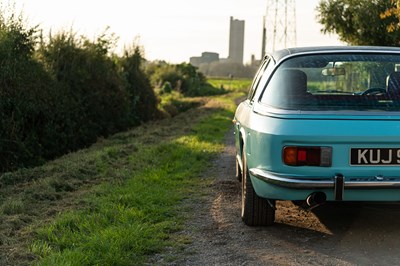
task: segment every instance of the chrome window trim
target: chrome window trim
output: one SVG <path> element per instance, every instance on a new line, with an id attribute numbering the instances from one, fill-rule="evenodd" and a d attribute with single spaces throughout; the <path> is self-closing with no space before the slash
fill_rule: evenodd
<path id="1" fill-rule="evenodd" d="M 293 57 L 301 56 L 306 55 L 315 55 L 336 54 L 353 53 L 362 54 L 393 54 L 400 55 L 400 50 L 398 47 L 393 49 L 387 49 L 387 50 L 382 47 L 377 48 L 367 47 L 364 49 L 350 49 L 352 48 L 347 49 L 343 48 L 344 49 L 336 49 L 339 47 L 326 47 L 326 51 L 323 47 L 317 47 L 318 49 L 314 51 L 308 51 L 289 53 L 277 59 L 277 66 L 281 64 L 284 61 Z M 267 56 L 274 58 L 273 53 L 271 53 Z"/>
<path id="2" fill-rule="evenodd" d="M 340 110 L 336 111 L 328 110 L 324 111 L 324 110 L 311 111 L 297 110 L 293 110 L 277 108 L 264 104 L 258 101 L 257 104 L 254 104 L 253 111 L 258 114 L 266 116 L 276 115 L 280 116 L 281 115 L 299 115 L 320 116 L 322 117 L 331 115 L 334 116 L 342 115 L 340 116 L 351 116 L 368 117 L 369 120 L 371 117 L 375 116 L 378 118 L 386 117 L 387 119 L 396 120 L 400 120 L 400 111 L 367 111 L 345 110 Z M 340 117 L 336 118 L 340 120 Z"/>

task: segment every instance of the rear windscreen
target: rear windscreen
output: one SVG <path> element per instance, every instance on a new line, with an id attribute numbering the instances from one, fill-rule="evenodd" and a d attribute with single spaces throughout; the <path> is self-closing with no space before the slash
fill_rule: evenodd
<path id="1" fill-rule="evenodd" d="M 277 108 L 293 110 L 333 110 L 382 111 L 400 111 L 400 56 L 383 54 L 347 54 L 297 56 L 281 63 L 271 77 L 262 95 L 261 103 Z"/>

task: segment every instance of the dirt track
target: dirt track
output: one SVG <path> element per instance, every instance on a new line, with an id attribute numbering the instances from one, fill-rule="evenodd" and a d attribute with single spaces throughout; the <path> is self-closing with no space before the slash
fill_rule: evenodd
<path id="1" fill-rule="evenodd" d="M 180 234 L 189 235 L 193 242 L 180 254 L 168 254 L 178 258 L 173 263 L 165 261 L 164 256 L 159 256 L 154 264 L 177 265 L 400 265 L 400 204 L 336 203 L 325 204 L 311 211 L 307 211 L 290 202 L 277 202 L 276 224 L 270 227 L 249 227 L 243 224 L 240 217 L 240 185 L 235 179 L 233 134 L 230 132 L 225 151 L 215 162 L 209 173 L 214 180 L 212 187 L 205 188 L 203 202 L 192 202 L 190 208 L 197 209 L 196 214 L 189 222 L 186 230 Z"/>

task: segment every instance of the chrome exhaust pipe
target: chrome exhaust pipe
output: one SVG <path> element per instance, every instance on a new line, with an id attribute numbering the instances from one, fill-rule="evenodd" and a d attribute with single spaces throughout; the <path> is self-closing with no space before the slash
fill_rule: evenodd
<path id="1" fill-rule="evenodd" d="M 314 192 L 307 197 L 306 202 L 308 206 L 312 209 L 321 205 L 325 203 L 326 201 L 326 194 L 322 192 Z"/>

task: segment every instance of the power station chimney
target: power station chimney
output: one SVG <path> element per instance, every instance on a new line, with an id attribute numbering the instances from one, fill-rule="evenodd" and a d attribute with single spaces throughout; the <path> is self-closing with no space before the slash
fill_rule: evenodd
<path id="1" fill-rule="evenodd" d="M 263 23 L 262 40 L 262 46 L 261 57 L 261 61 L 262 61 L 266 53 L 266 27 L 265 23 L 266 19 L 264 15 L 263 19 Z"/>
<path id="2" fill-rule="evenodd" d="M 243 20 L 239 20 L 235 19 L 232 17 L 230 17 L 230 27 L 229 48 L 229 61 L 234 63 L 243 64 L 244 52 L 244 39 L 245 25 L 245 21 Z"/>

